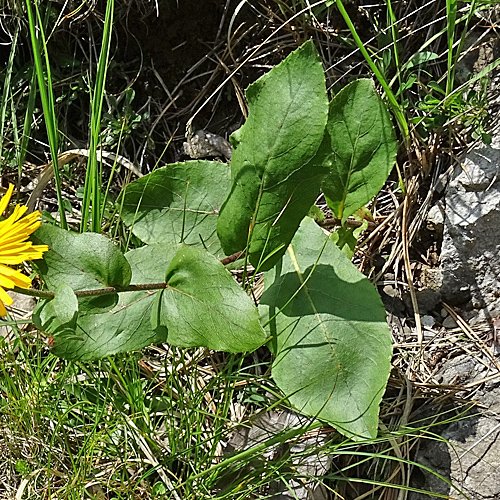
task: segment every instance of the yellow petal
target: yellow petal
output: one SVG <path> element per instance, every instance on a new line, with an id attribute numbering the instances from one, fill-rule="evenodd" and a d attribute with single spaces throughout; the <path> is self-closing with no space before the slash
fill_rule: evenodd
<path id="1" fill-rule="evenodd" d="M 22 241 L 26 239 L 35 231 L 40 227 L 41 221 L 36 221 L 28 225 L 23 224 L 23 220 L 13 222 L 9 220 L 0 221 L 0 242 L 7 242 L 13 240 L 18 240 Z"/>
<path id="2" fill-rule="evenodd" d="M 15 265 L 22 263 L 24 261 L 41 259 L 43 255 L 49 248 L 45 245 L 37 245 L 33 246 L 31 242 L 23 243 L 17 245 L 11 245 L 7 248 L 2 248 L 0 243 L 0 264 Z"/>
<path id="3" fill-rule="evenodd" d="M 11 289 L 14 288 L 15 284 L 14 281 L 5 276 L 0 274 L 0 287 Z"/>
<path id="4" fill-rule="evenodd" d="M 13 281 L 15 285 L 23 288 L 27 288 L 31 286 L 31 282 L 30 278 L 24 275 L 21 271 L 13 269 L 7 266 L 0 264 L 0 275 L 1 275 Z"/>
<path id="5" fill-rule="evenodd" d="M 9 306 L 13 303 L 13 299 L 8 295 L 4 289 L 0 287 L 0 301 Z"/>
<path id="6" fill-rule="evenodd" d="M 8 243 L 0 242 L 0 255 L 6 255 L 17 254 L 23 252 L 27 250 L 32 246 L 31 242 L 15 241 L 9 241 Z"/>
<path id="7" fill-rule="evenodd" d="M 28 209 L 28 207 L 23 205 L 16 205 L 12 214 L 10 217 L 11 217 L 16 221 L 22 217 L 25 214 Z"/>
<path id="8" fill-rule="evenodd" d="M 13 192 L 14 186 L 13 184 L 9 184 L 9 187 L 6 193 L 2 198 L 0 202 L 0 216 L 5 211 L 8 206 L 11 196 Z"/>
<path id="9" fill-rule="evenodd" d="M 5 306 L 11 305 L 13 300 L 7 293 L 5 289 L 11 289 L 15 287 L 27 288 L 31 287 L 31 279 L 23 274 L 20 270 L 13 269 L 8 265 L 18 265 L 24 261 L 40 259 L 48 249 L 48 245 L 33 245 L 32 241 L 27 241 L 30 235 L 41 226 L 41 214 L 37 211 L 26 215 L 28 208 L 23 205 L 16 205 L 10 215 L 0 222 L 0 316 L 5 316 L 7 312 Z M 13 191 L 14 187 L 11 183 L 6 193 L 0 201 L 0 216 L 7 210 Z"/>
<path id="10" fill-rule="evenodd" d="M 5 307 L 1 300 L 0 301 L 0 316 L 6 316 L 7 314 L 6 308 Z"/>

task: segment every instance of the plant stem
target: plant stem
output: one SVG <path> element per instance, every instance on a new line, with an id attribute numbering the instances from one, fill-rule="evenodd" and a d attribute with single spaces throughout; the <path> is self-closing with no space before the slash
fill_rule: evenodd
<path id="1" fill-rule="evenodd" d="M 172 288 L 165 282 L 159 282 L 153 283 L 134 284 L 122 287 L 112 287 L 112 286 L 99 289 L 73 291 L 77 297 L 85 297 L 107 295 L 116 293 L 140 291 L 158 290 Z M 14 291 L 21 294 L 46 299 L 52 299 L 56 296 L 54 291 L 44 291 L 31 288 L 26 288 L 14 287 Z M 245 253 L 240 251 L 219 261 L 224 265 L 230 264 L 243 256 Z"/>
<path id="2" fill-rule="evenodd" d="M 107 287 L 99 289 L 85 290 L 76 291 L 74 292 L 77 297 L 86 297 L 106 295 L 117 293 L 126 292 L 157 290 L 171 288 L 166 282 L 135 284 L 124 287 Z M 53 299 L 55 296 L 55 292 L 38 290 L 31 288 L 26 289 L 18 287 L 14 287 L 14 291 L 21 294 L 46 299 Z"/>
<path id="3" fill-rule="evenodd" d="M 234 262 L 239 259 L 244 257 L 245 255 L 245 251 L 239 251 L 225 258 L 220 260 L 220 261 L 224 266 Z"/>

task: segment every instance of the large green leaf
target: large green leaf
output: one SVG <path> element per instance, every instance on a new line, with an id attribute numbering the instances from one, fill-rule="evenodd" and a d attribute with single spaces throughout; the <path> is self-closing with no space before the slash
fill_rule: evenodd
<path id="1" fill-rule="evenodd" d="M 322 177 L 325 172 L 320 161 L 312 160 L 323 138 L 327 115 L 327 99 L 323 69 L 317 51 L 310 40 L 292 53 L 281 63 L 248 87 L 246 92 L 249 108 L 249 116 L 244 125 L 232 135 L 233 153 L 231 162 L 232 184 L 231 191 L 222 206 L 217 224 L 217 232 L 227 255 L 246 249 L 252 264 L 268 270 L 277 262 L 286 249 L 301 221 L 306 215 L 318 195 Z"/>
<path id="2" fill-rule="evenodd" d="M 185 245 L 174 257 L 166 273 L 166 278 L 169 288 L 158 294 L 152 324 L 163 325 L 168 330 L 167 341 L 172 344 L 188 347 L 193 346 L 206 346 L 212 349 L 233 352 L 251 351 L 263 344 L 266 338 L 259 321 L 258 311 L 250 298 L 235 281 L 231 275 L 217 259 L 203 250 Z"/>
<path id="3" fill-rule="evenodd" d="M 48 289 L 55 290 L 59 285 L 68 284 L 74 291 L 99 289 L 111 286 L 123 287 L 130 284 L 131 276 L 130 266 L 118 247 L 103 235 L 89 232 L 81 234 L 72 232 L 44 223 L 32 236 L 32 240 L 38 244 L 45 244 L 49 245 L 49 251 L 45 253 L 43 259 L 36 262 L 39 271 Z M 93 309 L 108 310 L 115 305 L 118 299 L 117 294 L 103 296 L 96 300 L 91 298 L 80 301 L 80 310 Z"/>
<path id="4" fill-rule="evenodd" d="M 331 102 L 326 130 L 331 144 L 331 155 L 326 162 L 329 167 L 329 174 L 323 179 L 322 188 L 329 205 L 343 222 L 358 209 L 372 199 L 383 186 L 395 163 L 397 147 L 394 129 L 390 115 L 384 103 L 378 94 L 372 80 L 360 79 L 349 84 L 340 91 Z"/>
<path id="5" fill-rule="evenodd" d="M 220 162 L 199 160 L 167 165 L 133 182 L 126 187 L 123 197 L 118 200 L 122 205 L 121 215 L 123 220 L 137 237 L 148 244 L 161 243 L 173 244 L 182 243 L 193 245 L 204 245 L 213 255 L 221 254 L 221 247 L 216 235 L 216 223 L 219 209 L 230 188 L 230 169 L 228 165 Z"/>
<path id="6" fill-rule="evenodd" d="M 377 433 L 379 406 L 390 372 L 391 337 L 385 318 L 385 310 L 375 288 L 311 219 L 305 219 L 301 225 L 280 265 L 265 275 L 266 288 L 259 307 L 273 338 L 273 346 L 276 356 L 272 369 L 272 375 L 281 389 L 297 409 L 305 414 L 315 416 L 332 424 L 341 432 L 353 438 L 375 437 Z"/>
<path id="7" fill-rule="evenodd" d="M 53 353 L 63 358 L 84 360 L 97 359 L 115 353 L 136 350 L 153 343 L 166 341 L 166 333 L 163 329 L 155 331 L 150 322 L 155 298 L 159 291 L 119 293 L 119 302 L 111 311 L 101 314 L 80 312 L 78 317 L 67 323 L 62 323 L 54 308 L 54 301 L 40 301 L 33 315 L 34 324 L 43 331 L 53 336 Z M 128 252 L 125 256 L 132 270 L 132 282 L 137 283 L 154 283 L 164 281 L 166 271 L 172 258 L 179 249 L 179 245 L 151 245 Z M 106 296 L 97 297 L 101 300 Z"/>
<path id="8" fill-rule="evenodd" d="M 132 283 L 149 283 L 168 282 L 169 289 L 118 293 L 118 304 L 110 311 L 98 314 L 93 311 L 77 311 L 73 304 L 73 316 L 69 314 L 71 308 L 61 303 L 63 299 L 57 294 L 55 299 L 40 302 L 32 318 L 39 329 L 53 336 L 54 353 L 60 357 L 84 360 L 101 358 L 114 353 L 136 350 L 153 343 L 166 342 L 181 346 L 207 346 L 214 349 L 236 352 L 252 350 L 263 344 L 266 338 L 260 323 L 257 309 L 250 298 L 235 281 L 231 275 L 217 259 L 204 250 L 184 245 L 170 245 L 158 244 L 143 247 L 129 252 L 125 255 L 132 271 Z"/>

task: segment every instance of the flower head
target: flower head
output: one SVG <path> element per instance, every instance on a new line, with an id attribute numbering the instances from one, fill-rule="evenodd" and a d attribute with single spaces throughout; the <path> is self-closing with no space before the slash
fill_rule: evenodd
<path id="1" fill-rule="evenodd" d="M 41 224 L 41 215 L 38 211 L 25 215 L 28 207 L 21 205 L 16 205 L 11 215 L 0 222 L 0 315 L 4 317 L 7 313 L 5 306 L 12 305 L 13 299 L 6 293 L 5 289 L 11 289 L 15 287 L 27 288 L 31 287 L 31 280 L 20 271 L 9 267 L 18 265 L 25 261 L 33 260 L 42 258 L 44 252 L 48 250 L 48 245 L 33 245 L 31 241 L 26 241 L 29 237 Z M 6 193 L 0 201 L 0 216 L 4 213 L 8 206 L 14 187 L 11 183 Z"/>

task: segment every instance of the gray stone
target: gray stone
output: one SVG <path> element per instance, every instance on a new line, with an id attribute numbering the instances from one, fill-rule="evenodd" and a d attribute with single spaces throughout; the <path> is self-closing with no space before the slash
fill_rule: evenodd
<path id="1" fill-rule="evenodd" d="M 453 358 L 446 361 L 441 368 L 436 378 L 442 385 L 457 385 L 462 384 L 474 379 L 478 374 L 475 360 L 469 356 L 464 355 Z"/>
<path id="2" fill-rule="evenodd" d="M 471 304 L 474 309 L 481 309 L 483 306 L 484 308 L 484 303 L 481 301 L 475 298 L 471 301 Z"/>
<path id="3" fill-rule="evenodd" d="M 211 157 L 224 157 L 231 160 L 232 152 L 231 144 L 224 138 L 203 130 L 198 130 L 195 134 L 187 138 L 187 141 L 183 143 L 184 152 L 188 156 L 195 159 Z"/>
<path id="4" fill-rule="evenodd" d="M 417 290 L 415 293 L 416 296 L 420 314 L 426 314 L 433 310 L 441 303 L 442 299 L 440 292 L 429 288 L 426 288 L 422 290 Z M 403 296 L 403 300 L 405 305 L 409 311 L 413 314 L 413 307 L 410 294 L 406 292 Z"/>
<path id="5" fill-rule="evenodd" d="M 442 298 L 440 292 L 429 288 L 416 291 L 417 301 L 419 308 L 420 312 L 425 314 L 431 311 L 437 307 L 441 302 Z"/>
<path id="6" fill-rule="evenodd" d="M 429 440 L 422 446 L 417 454 L 416 462 L 440 474 L 452 483 L 453 487 L 429 472 L 420 470 L 420 480 L 416 486 L 421 489 L 450 496 L 452 498 L 462 498 L 458 490 L 462 491 L 471 500 L 498 500 L 500 496 L 500 428 L 499 415 L 491 412 L 480 412 L 472 410 L 472 415 L 451 424 L 441 432 L 442 441 Z M 422 500 L 433 497 L 425 494 L 409 494 L 408 500 Z M 495 397 L 500 399 L 500 389 L 496 388 Z"/>
<path id="7" fill-rule="evenodd" d="M 445 209 L 442 203 L 438 202 L 437 204 L 431 207 L 427 215 L 426 222 L 429 229 L 433 230 L 441 234 L 443 231 L 444 227 Z"/>
<path id="8" fill-rule="evenodd" d="M 399 295 L 399 293 L 396 287 L 392 285 L 385 285 L 383 288 L 383 292 L 388 296 L 392 298 L 400 296 Z"/>
<path id="9" fill-rule="evenodd" d="M 454 305 L 464 305 L 471 301 L 466 317 L 471 323 L 483 321 L 490 322 L 500 311 L 500 288 L 498 279 L 500 268 L 500 183 L 499 179 L 500 157 L 500 137 L 498 133 L 498 119 L 493 124 L 493 133 L 490 146 L 482 144 L 471 150 L 465 157 L 461 165 L 456 168 L 445 199 L 446 211 L 441 259 L 444 280 L 441 292 L 445 301 Z M 483 38 L 481 30 L 469 34 L 465 42 L 465 48 L 469 48 L 457 68 L 457 79 L 469 80 L 469 74 L 476 74 L 500 56 L 499 38 L 495 33 Z M 489 73 L 488 98 L 491 107 L 498 99 L 500 84 L 499 79 L 500 71 L 496 69 Z M 487 8 L 481 15 L 488 16 L 496 11 Z"/>
<path id="10" fill-rule="evenodd" d="M 491 318 L 500 314 L 500 286 L 498 278 L 500 274 L 500 175 L 500 138 L 496 138 L 490 146 L 479 146 L 466 155 L 462 165 L 458 167 L 450 183 L 446 199 L 446 213 L 441 258 L 441 267 L 443 274 L 443 281 L 441 292 L 444 300 L 454 305 L 461 305 L 473 300 L 475 305 L 484 303 Z"/>
<path id="11" fill-rule="evenodd" d="M 33 297 L 22 294 L 9 290 L 8 293 L 14 301 L 11 307 L 9 307 L 9 314 L 13 320 L 21 320 L 25 319 L 29 320 L 36 305 L 36 301 Z M 0 326 L 0 336 L 6 337 L 12 332 L 12 328 L 9 326 Z"/>
<path id="12" fill-rule="evenodd" d="M 381 297 L 387 312 L 396 316 L 404 316 L 406 311 L 405 310 L 405 305 L 403 301 L 399 296 L 399 291 L 395 286 L 391 285 L 385 285 L 381 291 Z"/>
<path id="13" fill-rule="evenodd" d="M 420 314 L 425 315 L 435 310 L 438 305 L 442 302 L 441 290 L 442 282 L 442 273 L 441 269 L 428 267 L 423 267 L 420 273 L 416 284 L 419 288 L 415 293 Z M 402 297 L 404 305 L 411 315 L 414 313 L 410 292 L 405 292 Z M 386 285 L 383 290 L 384 293 L 392 297 L 391 285 Z"/>
<path id="14" fill-rule="evenodd" d="M 415 461 L 448 479 L 454 486 L 454 488 L 434 475 L 422 469 L 418 470 L 413 479 L 413 485 L 420 489 L 449 496 L 453 498 L 463 498 L 456 488 L 461 490 L 470 500 L 500 500 L 500 385 L 497 378 L 484 384 L 484 388 L 476 393 L 475 398 L 482 406 L 474 406 L 465 413 L 466 407 L 457 408 L 457 415 L 461 419 L 432 432 L 441 436 L 443 441 L 430 439 L 422 444 L 415 457 Z M 442 384 L 463 384 L 484 379 L 485 373 L 483 364 L 476 361 L 467 355 L 447 360 L 440 370 L 438 376 Z M 435 498 L 428 495 L 411 493 L 407 500 L 421 500 Z"/>
<path id="15" fill-rule="evenodd" d="M 470 324 L 483 321 L 490 325 L 492 318 L 500 315 L 500 165 L 500 136 L 493 135 L 491 145 L 478 145 L 467 154 L 452 176 L 445 199 L 446 212 L 445 216 L 441 257 L 441 268 L 443 275 L 441 291 L 444 301 L 454 305 L 463 305 L 463 312 Z M 473 408 L 467 417 L 437 429 L 433 427 L 430 431 L 442 437 L 443 441 L 431 438 L 416 452 L 415 461 L 442 475 L 472 500 L 500 500 L 500 388 L 498 378 L 482 384 L 482 390 L 474 390 L 474 399 L 482 405 Z M 466 40 L 466 46 L 471 48 L 458 66 L 456 77 L 465 81 L 499 57 L 499 46 L 497 33 L 484 39 L 479 32 Z M 436 375 L 436 380 L 443 384 L 464 384 L 483 381 L 491 372 L 469 354 L 447 360 Z M 459 491 L 429 472 L 416 468 L 412 478 L 414 487 L 455 498 L 463 498 Z M 489 105 L 499 101 L 499 71 L 491 72 L 488 90 Z M 451 327 L 454 322 L 445 309 L 442 309 L 443 326 Z M 410 493 L 407 500 L 421 500 L 435 498 L 431 495 Z M 438 209 L 434 209 L 427 225 L 439 223 Z M 489 15 L 494 11 L 487 9 L 480 16 Z M 431 410 L 429 416 L 434 417 L 436 413 Z"/>
<path id="16" fill-rule="evenodd" d="M 456 328 L 458 325 L 454 318 L 452 316 L 448 316 L 443 320 L 442 324 L 444 328 L 451 329 Z"/>
<path id="17" fill-rule="evenodd" d="M 423 315 L 421 318 L 421 323 L 423 327 L 431 328 L 435 325 L 436 321 L 434 317 L 429 315 Z"/>
<path id="18" fill-rule="evenodd" d="M 419 280 L 422 287 L 438 291 L 441 289 L 443 278 L 442 270 L 438 268 L 424 267 Z"/>

